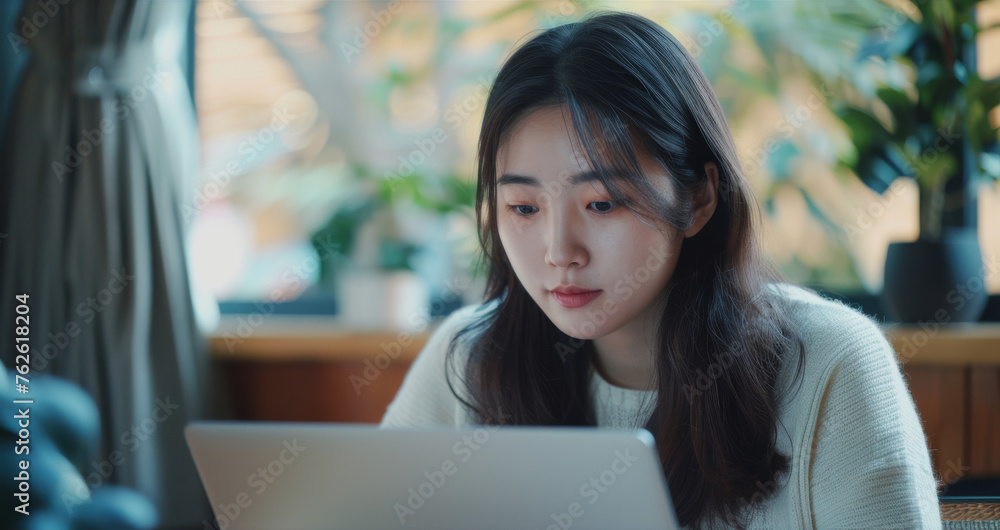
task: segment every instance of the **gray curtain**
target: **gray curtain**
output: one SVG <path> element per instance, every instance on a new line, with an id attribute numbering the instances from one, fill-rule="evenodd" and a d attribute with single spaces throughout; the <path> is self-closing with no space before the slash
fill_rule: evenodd
<path id="1" fill-rule="evenodd" d="M 196 327 L 184 242 L 185 218 L 180 214 L 182 202 L 193 198 L 198 140 L 193 104 L 182 67 L 187 52 L 186 32 L 192 1 L 94 0 L 46 3 L 29 0 L 12 30 L 29 59 L 11 108 L 0 172 L 4 191 L 1 249 L 0 323 L 13 322 L 14 295 L 28 292 L 31 310 L 32 372 L 56 375 L 78 383 L 94 397 L 102 415 L 102 441 L 88 473 L 93 487 L 112 482 L 137 489 L 157 504 L 164 528 L 199 523 L 211 514 L 182 434 L 187 421 L 205 416 L 211 378 L 206 346 Z M 13 365 L 13 352 L 4 343 L 3 362 Z M 108 478 L 92 473 L 109 468 Z"/>

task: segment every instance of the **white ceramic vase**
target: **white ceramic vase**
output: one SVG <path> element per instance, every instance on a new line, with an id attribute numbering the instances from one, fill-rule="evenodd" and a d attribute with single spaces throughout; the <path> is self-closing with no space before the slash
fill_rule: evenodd
<path id="1" fill-rule="evenodd" d="M 361 329 L 382 329 L 418 332 L 425 328 L 428 321 L 430 293 L 425 281 L 418 275 L 409 270 L 389 271 L 366 268 L 350 268 L 340 271 L 337 289 L 338 304 L 342 321 L 345 326 Z"/>

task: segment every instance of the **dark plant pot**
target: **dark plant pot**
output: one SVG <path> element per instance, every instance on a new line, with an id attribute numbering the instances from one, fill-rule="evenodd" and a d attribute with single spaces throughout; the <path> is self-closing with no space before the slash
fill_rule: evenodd
<path id="1" fill-rule="evenodd" d="M 984 275 L 984 267 L 976 231 L 967 229 L 950 229 L 942 233 L 941 241 L 923 241 L 891 243 L 888 249 L 882 297 L 883 306 L 891 316 L 902 322 L 975 322 L 981 317 L 988 297 Z"/>

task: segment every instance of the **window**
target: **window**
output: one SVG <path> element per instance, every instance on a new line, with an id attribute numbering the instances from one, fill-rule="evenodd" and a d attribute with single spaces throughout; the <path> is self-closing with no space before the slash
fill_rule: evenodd
<path id="1" fill-rule="evenodd" d="M 258 299 L 295 305 L 302 311 L 327 312 L 341 310 L 331 299 L 360 301 L 346 292 L 380 285 L 436 315 L 477 300 L 482 291 L 474 220 L 475 148 L 487 90 L 506 53 L 525 33 L 579 18 L 598 4 L 569 1 L 239 2 L 199 1 L 196 24 L 196 100 L 203 147 L 201 184 L 186 215 L 192 222 L 191 249 L 196 283 L 235 310 Z M 880 196 L 834 163 L 848 141 L 842 126 L 825 105 L 840 82 L 855 82 L 858 66 L 851 62 L 861 30 L 829 24 L 830 17 L 872 17 L 867 3 L 737 2 L 617 2 L 608 7 L 638 12 L 663 24 L 693 53 L 710 78 L 725 109 L 751 182 L 764 210 L 767 247 L 792 281 L 843 293 L 878 293 L 888 242 L 916 238 L 916 187 L 905 179 Z M 983 256 L 1000 256 L 1000 186 L 990 182 L 978 195 Z M 1000 55 L 980 54 L 980 70 L 1000 73 Z M 859 68 L 897 76 L 890 66 L 872 63 Z M 1000 293 L 1000 274 L 988 275 L 990 292 Z"/>

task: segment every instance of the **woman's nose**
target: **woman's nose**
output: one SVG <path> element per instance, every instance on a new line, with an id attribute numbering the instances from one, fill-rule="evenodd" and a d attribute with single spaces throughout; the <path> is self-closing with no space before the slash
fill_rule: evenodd
<path id="1" fill-rule="evenodd" d="M 547 264 L 559 268 L 582 267 L 586 265 L 589 259 L 589 255 L 585 243 L 585 239 L 581 233 L 585 229 L 580 220 L 574 219 L 571 213 L 564 210 L 553 213 L 549 219 L 548 235 L 549 239 L 545 259 Z"/>

